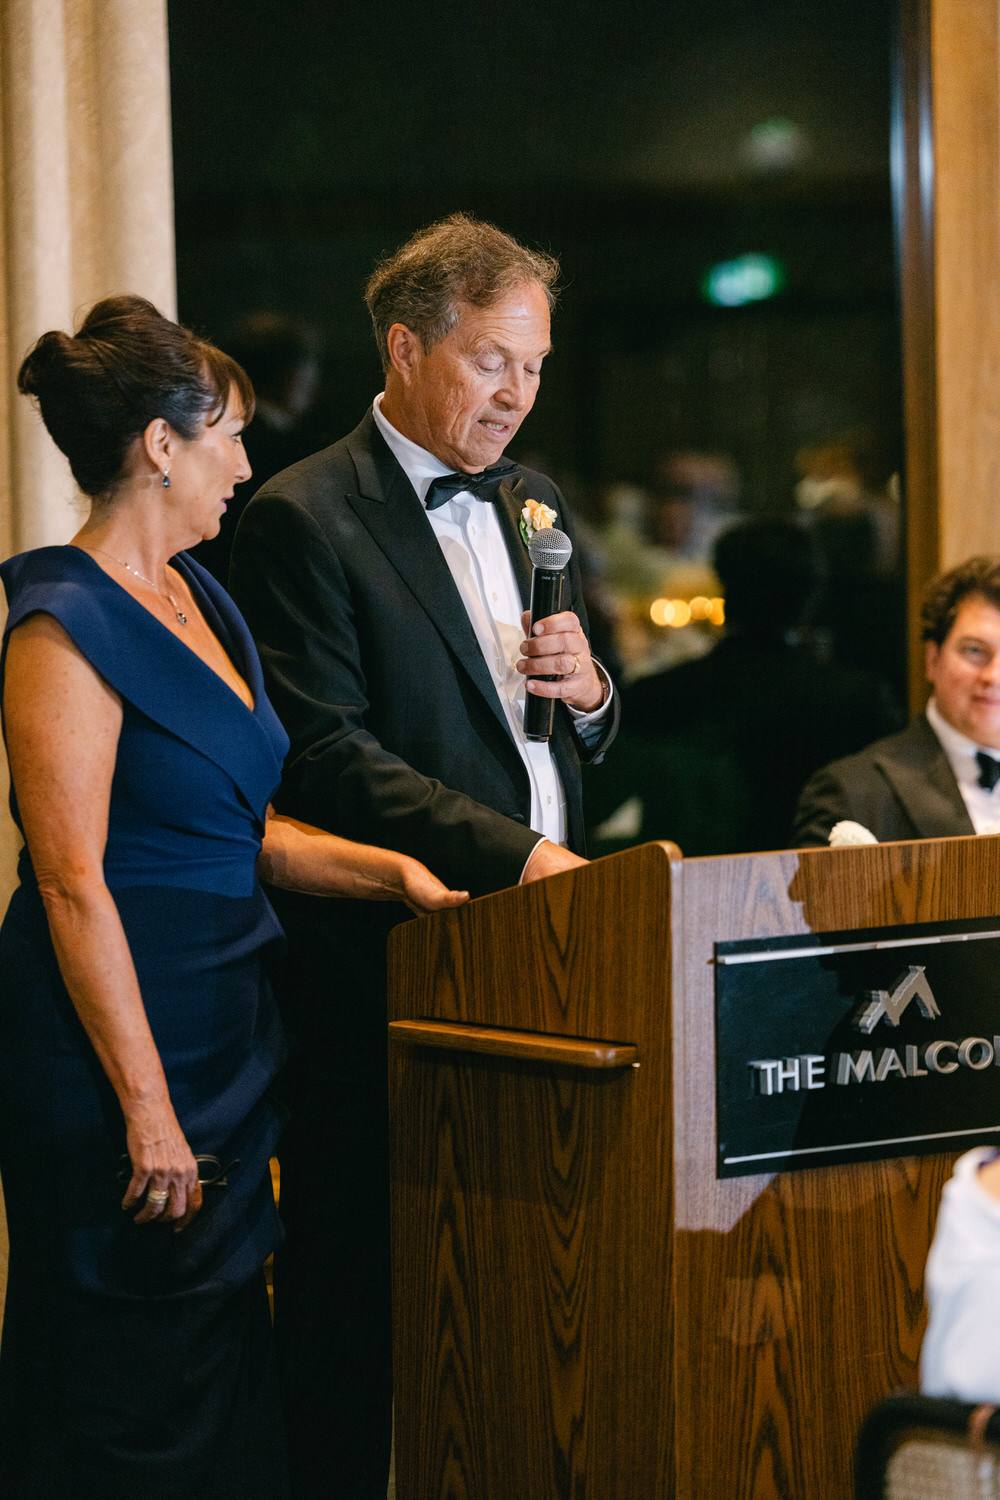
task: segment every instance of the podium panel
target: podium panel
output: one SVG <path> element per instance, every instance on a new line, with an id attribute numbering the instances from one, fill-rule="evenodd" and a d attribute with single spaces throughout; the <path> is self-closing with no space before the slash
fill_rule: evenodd
<path id="1" fill-rule="evenodd" d="M 649 845 L 398 928 L 391 942 L 390 1088 L 392 1109 L 397 1497 L 408 1500 L 850 1500 L 852 1443 L 865 1410 L 896 1387 L 914 1383 L 923 1321 L 922 1272 L 941 1190 L 955 1153 L 718 1179 L 715 1105 L 715 943 L 986 917 L 1000 904 L 1000 838 L 968 839 L 682 861 L 671 845 Z"/>

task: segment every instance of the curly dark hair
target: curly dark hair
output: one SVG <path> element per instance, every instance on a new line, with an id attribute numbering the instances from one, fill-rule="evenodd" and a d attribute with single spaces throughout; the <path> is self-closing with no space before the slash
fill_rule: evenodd
<path id="1" fill-rule="evenodd" d="M 253 415 L 254 395 L 248 376 L 234 360 L 204 339 L 164 317 L 148 300 L 132 294 L 107 298 L 95 304 L 74 336 L 54 330 L 42 335 L 25 358 L 18 373 L 18 390 L 37 400 L 47 431 L 67 458 L 79 488 L 90 497 L 105 498 L 124 473 L 128 450 L 153 419 L 162 418 L 185 440 L 192 440 L 205 425 L 211 425 L 224 414 L 231 390 L 235 390 L 246 422 Z"/>
<path id="2" fill-rule="evenodd" d="M 923 640 L 942 644 L 954 625 L 959 609 L 968 597 L 979 596 L 1000 611 L 1000 557 L 978 555 L 937 576 L 927 587 L 921 609 L 921 632 Z"/>
<path id="3" fill-rule="evenodd" d="M 458 212 L 421 230 L 392 255 L 379 263 L 367 284 L 365 295 L 384 371 L 390 368 L 387 339 L 390 328 L 400 322 L 417 335 L 425 352 L 444 339 L 458 321 L 458 304 L 465 303 L 483 309 L 526 283 L 536 283 L 544 290 L 551 311 L 555 303 L 559 264 L 551 255 L 526 248 L 496 226 Z"/>

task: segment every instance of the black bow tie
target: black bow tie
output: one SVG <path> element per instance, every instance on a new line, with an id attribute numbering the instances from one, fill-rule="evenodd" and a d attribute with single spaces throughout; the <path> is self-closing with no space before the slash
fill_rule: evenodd
<path id="1" fill-rule="evenodd" d="M 446 503 L 457 493 L 470 492 L 482 501 L 492 501 L 501 482 L 517 471 L 517 464 L 497 464 L 477 474 L 453 473 L 434 479 L 428 489 L 424 502 L 426 511 L 431 511 Z"/>
<path id="2" fill-rule="evenodd" d="M 978 780 L 978 785 L 991 792 L 1000 780 L 1000 760 L 993 756 L 982 751 L 976 751 L 976 759 L 980 768 L 980 774 Z"/>

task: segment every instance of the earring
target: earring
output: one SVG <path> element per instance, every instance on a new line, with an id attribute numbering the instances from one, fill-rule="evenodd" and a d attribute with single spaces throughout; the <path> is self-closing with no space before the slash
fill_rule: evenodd
<path id="1" fill-rule="evenodd" d="M 162 484 L 162 488 L 168 488 L 172 485 L 169 476 L 169 469 L 163 473 Z"/>

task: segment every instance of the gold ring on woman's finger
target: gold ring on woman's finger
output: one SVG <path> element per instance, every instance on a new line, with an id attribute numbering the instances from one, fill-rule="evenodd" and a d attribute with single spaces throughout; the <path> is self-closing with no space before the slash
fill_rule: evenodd
<path id="1" fill-rule="evenodd" d="M 167 1190 L 149 1189 L 146 1195 L 146 1201 L 158 1205 L 162 1205 L 167 1202 L 169 1194 Z"/>

